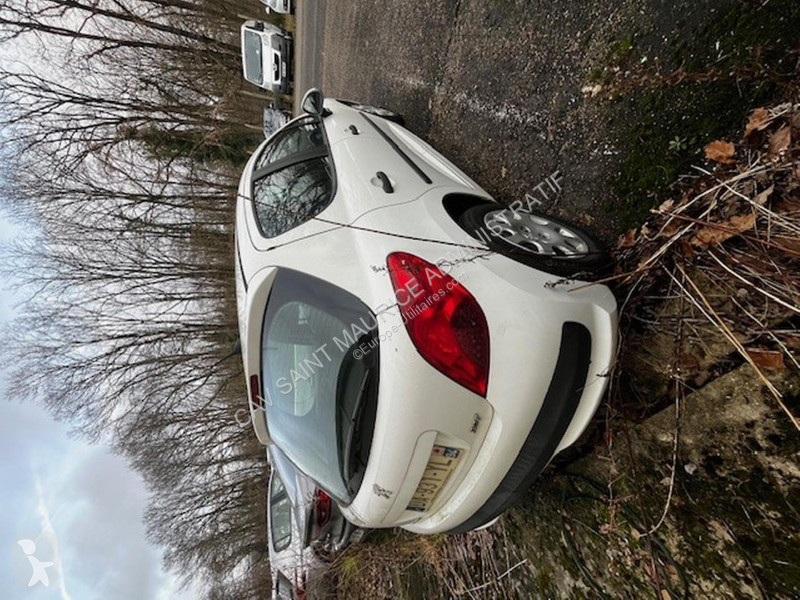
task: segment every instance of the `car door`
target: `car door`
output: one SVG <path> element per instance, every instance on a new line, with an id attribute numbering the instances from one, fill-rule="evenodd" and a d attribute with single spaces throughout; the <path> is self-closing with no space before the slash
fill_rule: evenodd
<path id="1" fill-rule="evenodd" d="M 325 125 L 329 129 L 341 130 L 346 132 L 341 142 L 334 145 L 332 149 L 333 158 L 340 173 L 339 188 L 342 200 L 350 205 L 350 214 L 358 215 L 377 207 L 383 207 L 413 200 L 432 188 L 435 182 L 419 162 L 412 157 L 411 152 L 398 143 L 387 133 L 389 125 L 382 119 L 370 116 L 351 109 L 347 109 L 332 115 L 332 122 Z"/>

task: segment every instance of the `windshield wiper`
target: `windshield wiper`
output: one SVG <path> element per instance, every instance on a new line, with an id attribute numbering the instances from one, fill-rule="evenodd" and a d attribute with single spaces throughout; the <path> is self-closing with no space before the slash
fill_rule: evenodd
<path id="1" fill-rule="evenodd" d="M 371 367 L 365 371 L 352 414 L 349 419 L 351 425 L 346 438 L 343 450 L 343 475 L 349 491 L 349 486 L 351 470 L 351 464 L 353 456 L 352 448 L 356 435 L 360 431 L 359 422 L 365 403 L 367 385 L 373 368 Z"/>

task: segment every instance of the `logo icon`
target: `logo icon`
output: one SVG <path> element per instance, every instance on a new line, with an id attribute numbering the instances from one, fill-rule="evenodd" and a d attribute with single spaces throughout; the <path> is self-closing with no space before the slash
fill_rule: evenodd
<path id="1" fill-rule="evenodd" d="M 32 573 L 29 581 L 27 587 L 32 587 L 41 582 L 45 587 L 49 587 L 50 583 L 48 574 L 46 569 L 54 565 L 54 562 L 47 562 L 39 560 L 35 555 L 36 549 L 36 545 L 34 541 L 29 539 L 22 539 L 17 542 L 25 554 L 32 569 Z"/>
<path id="2" fill-rule="evenodd" d="M 383 498 L 390 499 L 393 493 L 393 492 L 382 487 L 377 484 L 373 484 L 372 489 L 374 494 L 378 496 Z"/>
<path id="3" fill-rule="evenodd" d="M 55 587 L 61 583 L 61 569 L 59 559 L 58 540 L 53 529 L 46 528 L 37 535 L 24 535 L 10 546 L 14 581 L 18 587 L 28 590 L 42 590 Z"/>

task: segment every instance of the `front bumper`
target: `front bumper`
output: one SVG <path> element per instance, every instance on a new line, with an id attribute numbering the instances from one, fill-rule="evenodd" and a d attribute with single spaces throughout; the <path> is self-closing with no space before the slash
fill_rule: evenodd
<path id="1" fill-rule="evenodd" d="M 289 35 L 283 37 L 280 44 L 282 61 L 281 67 L 282 71 L 281 84 L 281 93 L 288 93 L 290 89 L 294 70 L 293 65 L 294 61 L 293 40 Z"/>

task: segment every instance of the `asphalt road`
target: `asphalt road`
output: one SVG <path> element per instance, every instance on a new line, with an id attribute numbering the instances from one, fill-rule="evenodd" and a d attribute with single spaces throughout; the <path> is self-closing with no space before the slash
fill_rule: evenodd
<path id="1" fill-rule="evenodd" d="M 300 114 L 299 105 L 305 92 L 312 87 L 322 87 L 323 49 L 322 40 L 325 30 L 325 18 L 327 7 L 327 0 L 307 0 L 296 3 L 296 28 L 295 39 L 294 114 Z"/>
<path id="2" fill-rule="evenodd" d="M 522 200 L 556 170 L 563 176 L 563 195 L 547 200 L 542 209 L 580 223 L 609 241 L 619 233 L 611 183 L 620 166 L 621 142 L 615 126 L 629 118 L 600 94 L 597 98 L 585 90 L 593 85 L 592 72 L 611 63 L 620 40 L 636 38 L 636 52 L 651 64 L 668 57 L 676 42 L 696 35 L 698 23 L 706 22 L 735 0 L 596 0 L 588 3 L 571 0 L 441 0 L 437 2 L 410 2 L 402 0 L 350 0 L 343 2 L 300 0 L 297 16 L 296 108 L 304 91 L 314 85 L 327 95 L 383 106 L 404 114 L 409 129 L 432 144 L 502 202 Z"/>

